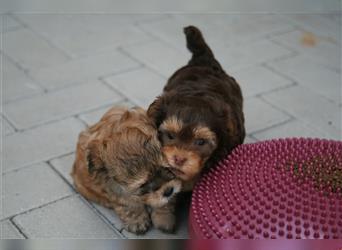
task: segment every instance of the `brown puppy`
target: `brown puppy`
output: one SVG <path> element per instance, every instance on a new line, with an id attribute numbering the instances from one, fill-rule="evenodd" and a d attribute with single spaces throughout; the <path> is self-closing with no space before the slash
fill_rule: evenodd
<path id="1" fill-rule="evenodd" d="M 175 226 L 174 205 L 174 198 L 181 188 L 181 183 L 167 168 L 163 167 L 166 163 L 161 152 L 156 129 L 144 110 L 139 108 L 130 109 L 114 107 L 107 112 L 99 122 L 80 133 L 75 160 L 72 173 L 76 189 L 85 197 L 102 205 L 114 209 L 128 231 L 139 234 L 147 231 L 152 221 L 153 225 L 161 230 L 169 232 L 173 231 Z"/>
<path id="2" fill-rule="evenodd" d="M 188 64 L 175 72 L 168 81 L 161 96 L 156 99 L 150 106 L 148 110 L 148 115 L 153 118 L 159 131 L 159 138 L 162 144 L 162 150 L 171 166 L 171 170 L 185 182 L 184 188 L 191 190 L 192 186 L 199 174 L 205 166 L 211 166 L 238 145 L 243 143 L 245 135 L 242 94 L 239 86 L 233 77 L 226 74 L 206 43 L 199 29 L 193 26 L 184 28 L 188 48 L 192 53 L 192 57 Z"/>

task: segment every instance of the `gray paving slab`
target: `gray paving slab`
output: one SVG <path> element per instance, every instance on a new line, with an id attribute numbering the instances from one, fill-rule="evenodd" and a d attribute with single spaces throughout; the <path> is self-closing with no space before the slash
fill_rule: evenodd
<path id="1" fill-rule="evenodd" d="M 39 70 L 32 71 L 32 75 L 40 84 L 48 89 L 52 89 L 74 84 L 77 83 L 81 83 L 96 79 L 102 76 L 106 76 L 123 71 L 137 68 L 139 64 L 116 50 L 109 50 L 94 55 L 73 60 L 66 63 Z"/>
<path id="2" fill-rule="evenodd" d="M 2 87 L 3 95 L 2 95 L 4 103 L 15 100 L 41 93 L 43 92 L 42 88 L 37 85 L 30 77 L 17 67 L 5 57 L 0 54 L 3 61 L 2 65 L 3 69 L 3 74 Z"/>
<path id="3" fill-rule="evenodd" d="M 226 14 L 214 15 L 210 14 L 204 15 L 190 15 L 191 20 L 196 20 L 201 21 L 205 23 L 209 22 L 215 24 L 216 28 L 215 35 L 210 35 L 211 39 L 220 40 L 226 46 L 236 46 L 242 44 L 246 44 L 255 42 L 273 34 L 282 33 L 293 29 L 293 27 L 290 23 L 286 22 L 286 19 L 282 16 L 278 14 L 268 14 L 250 13 L 246 15 L 232 14 Z"/>
<path id="4" fill-rule="evenodd" d="M 323 65 L 322 68 L 327 67 L 331 68 L 335 70 L 340 70 L 341 49 L 341 43 L 331 37 L 321 36 L 316 32 L 310 33 L 304 30 L 295 30 L 290 32 L 276 36 L 271 37 L 271 39 L 282 45 L 291 49 L 295 50 L 302 55 L 306 55 L 309 60 Z"/>
<path id="5" fill-rule="evenodd" d="M 300 86 L 297 86 L 277 91 L 263 96 L 266 101 L 291 114 L 299 120 L 301 120 L 310 125 L 314 128 L 327 134 L 332 139 L 336 139 L 341 140 L 341 120 L 342 108 L 317 94 L 308 88 Z"/>
<path id="6" fill-rule="evenodd" d="M 121 232 L 123 229 L 123 224 L 121 220 L 115 212 L 111 209 L 109 209 L 98 204 L 93 202 L 91 202 L 92 205 L 105 219 L 119 231 Z"/>
<path id="7" fill-rule="evenodd" d="M 12 31 L 6 32 L 3 36 L 3 52 L 10 57 L 19 64 L 22 68 L 29 70 L 38 69 L 64 63 L 64 62 L 68 61 L 68 57 L 59 50 L 53 47 L 45 40 L 35 34 L 31 31 L 27 29 L 18 29 Z"/>
<path id="8" fill-rule="evenodd" d="M 14 171 L 3 175 L 3 189 L 2 202 L 3 206 L 2 217 L 7 218 L 26 211 L 43 205 L 70 195 L 74 192 L 72 190 L 67 184 L 46 164 L 41 163 L 36 165 L 25 168 L 18 171 Z"/>
<path id="9" fill-rule="evenodd" d="M 150 40 L 151 38 L 139 29 L 133 25 L 135 20 L 144 20 L 144 17 L 129 18 L 133 15 L 107 14 L 84 14 L 67 14 L 25 15 L 16 14 L 17 17 L 36 31 L 55 43 L 58 46 L 64 49 L 67 53 L 73 57 L 85 56 L 96 53 L 106 48 L 115 47 L 126 44 L 132 44 Z M 145 20 L 148 19 L 145 15 Z"/>
<path id="10" fill-rule="evenodd" d="M 59 172 L 70 185 L 73 185 L 73 180 L 70 174 L 72 170 L 72 166 L 74 162 L 75 158 L 75 154 L 73 153 L 67 155 L 57 158 L 56 158 L 50 161 L 51 165 Z M 75 144 L 75 148 L 76 150 L 76 146 Z"/>
<path id="11" fill-rule="evenodd" d="M 341 73 L 326 67 L 322 67 L 322 65 L 313 61 L 307 56 L 300 55 L 298 56 L 274 62 L 269 66 L 277 71 L 282 73 L 295 80 L 299 84 L 309 88 L 316 92 L 316 93 L 326 97 L 331 100 L 337 103 L 341 103 Z"/>
<path id="12" fill-rule="evenodd" d="M 2 164 L 4 172 L 21 168 L 25 166 L 55 158 L 58 156 L 72 152 L 75 150 L 77 139 L 79 132 L 84 129 L 84 125 L 81 122 L 74 118 L 70 118 L 56 122 L 18 133 L 7 136 L 3 138 L 3 146 Z"/>
<path id="13" fill-rule="evenodd" d="M 259 140 L 257 140 L 251 136 L 249 135 L 248 135 L 245 137 L 244 144 L 253 143 L 257 142 Z"/>
<path id="14" fill-rule="evenodd" d="M 60 119 L 83 112 L 98 108 L 104 105 L 122 100 L 123 98 L 103 83 L 96 81 L 90 81 L 92 82 L 73 86 L 27 99 L 4 105 L 4 112 L 7 118 L 19 129 L 24 129 L 44 123 Z"/>
<path id="15" fill-rule="evenodd" d="M 165 77 L 169 77 L 179 68 L 183 66 L 187 63 L 190 58 L 190 53 L 185 54 L 170 46 L 157 40 L 150 42 L 132 46 L 125 46 L 123 47 L 126 52 L 134 58 L 141 62 L 148 67 Z"/>
<path id="16" fill-rule="evenodd" d="M 328 138 L 328 136 L 321 132 L 316 130 L 308 125 L 310 124 L 305 124 L 304 122 L 296 120 L 292 120 L 290 121 L 285 123 L 257 133 L 253 134 L 253 137 L 257 138 L 259 140 L 265 140 L 278 138 L 297 137 L 319 138 Z"/>
<path id="17" fill-rule="evenodd" d="M 73 180 L 70 174 L 72 170 L 72 166 L 74 162 L 75 157 L 74 153 L 68 155 L 54 159 L 51 161 L 51 165 L 68 181 L 70 185 L 74 185 Z M 92 206 L 101 214 L 119 231 L 123 230 L 123 225 L 118 217 L 113 210 L 104 207 L 95 203 L 91 202 Z"/>
<path id="18" fill-rule="evenodd" d="M 212 48 L 216 57 L 221 64 L 228 72 L 235 71 L 258 64 L 259 64 L 279 58 L 292 55 L 293 52 L 270 41 L 266 40 L 259 40 L 252 44 L 242 45 L 231 47 L 226 47 L 222 45 L 218 45 Z M 145 43 L 138 46 L 134 46 L 124 47 L 125 51 L 132 56 L 154 70 L 161 73 L 164 77 L 170 77 L 175 70 L 187 64 L 187 63 L 191 56 L 189 52 L 184 53 L 168 45 L 158 41 L 152 41 L 154 42 Z M 160 60 L 161 55 L 169 60 Z M 184 49 L 186 44 L 183 41 Z"/>
<path id="19" fill-rule="evenodd" d="M 93 111 L 83 113 L 79 115 L 79 119 L 80 119 L 86 123 L 87 125 L 91 125 L 94 124 L 99 121 L 104 114 L 111 108 L 114 106 L 132 107 L 135 106 L 137 106 L 132 103 L 127 101 L 123 101 L 125 102 L 120 102 L 97 109 Z"/>
<path id="20" fill-rule="evenodd" d="M 341 23 L 333 19 L 335 18 L 337 19 L 341 17 L 341 14 L 327 13 L 303 13 L 299 14 L 295 14 L 283 15 L 287 20 L 285 22 L 294 24 L 303 30 L 318 34 L 320 36 L 331 37 L 337 41 L 341 41 Z"/>
<path id="21" fill-rule="evenodd" d="M 58 239 L 63 238 L 76 239 L 80 238 L 87 239 L 93 238 L 104 239 L 121 238 L 111 227 L 98 217 L 99 216 L 77 196 L 66 198 L 43 207 L 18 216 L 14 217 L 15 222 L 29 238 L 37 239 L 38 238 L 42 239 L 43 238 Z"/>
<path id="22" fill-rule="evenodd" d="M 6 121 L 7 120 L 2 118 L 4 117 L 0 116 L 1 128 L 2 135 L 4 135 L 5 136 L 15 132 L 14 128 Z"/>
<path id="23" fill-rule="evenodd" d="M 276 59 L 286 57 L 293 55 L 293 52 L 270 41 L 266 39 L 264 40 L 258 40 L 251 44 L 241 45 L 230 47 L 221 47 L 216 50 L 216 57 L 223 67 L 229 72 L 235 71 L 263 63 L 275 60 Z"/>
<path id="24" fill-rule="evenodd" d="M 246 131 L 249 134 L 271 127 L 275 125 L 280 124 L 290 119 L 290 117 L 284 113 L 274 108 L 268 104 L 258 98 L 250 98 L 245 101 L 244 106 L 245 121 Z"/>
<path id="25" fill-rule="evenodd" d="M 14 18 L 11 15 L 5 14 L 1 16 L 4 18 L 2 19 L 3 23 L 3 32 L 5 32 L 20 28 L 23 26 Z"/>
<path id="26" fill-rule="evenodd" d="M 25 238 L 13 224 L 10 220 L 5 220 L 0 223 L 1 229 L 1 235 L 0 239 L 23 239 Z"/>
<path id="27" fill-rule="evenodd" d="M 230 73 L 239 83 L 243 93 L 244 98 L 252 97 L 265 92 L 271 91 L 275 89 L 281 88 L 293 84 L 291 81 L 276 73 L 269 69 L 259 65 L 255 66 L 241 70 L 235 71 Z"/>
<path id="28" fill-rule="evenodd" d="M 156 37 L 178 48 L 183 51 L 185 51 L 185 40 L 182 28 L 189 25 L 194 25 L 199 27 L 202 31 L 207 41 L 213 49 L 219 44 L 229 46 L 234 46 L 239 45 L 242 43 L 250 43 L 263 38 L 271 34 L 288 31 L 293 28 L 288 22 L 284 22 L 285 18 L 280 15 L 269 15 L 251 14 L 247 15 L 223 14 L 208 14 L 202 13 L 200 14 L 173 14 L 171 18 L 141 24 L 140 27 L 144 30 Z"/>
<path id="29" fill-rule="evenodd" d="M 115 75 L 104 79 L 108 83 L 115 89 L 117 90 L 137 105 L 146 108 L 153 102 L 156 97 L 162 93 L 163 88 L 166 83 L 166 79 L 145 68 L 137 69 L 137 70 L 125 73 Z"/>
<path id="30" fill-rule="evenodd" d="M 334 22 L 338 25 L 341 25 L 342 16 L 341 12 L 335 12 L 337 13 L 325 14 L 321 14 L 326 18 L 328 18 Z"/>

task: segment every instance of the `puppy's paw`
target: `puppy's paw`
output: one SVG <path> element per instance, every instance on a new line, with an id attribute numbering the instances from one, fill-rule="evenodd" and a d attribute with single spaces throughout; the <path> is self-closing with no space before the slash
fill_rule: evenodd
<path id="1" fill-rule="evenodd" d="M 171 213 L 162 213 L 152 212 L 151 217 L 153 225 L 160 230 L 166 233 L 174 233 L 175 229 L 176 221 L 175 215 Z"/>
<path id="2" fill-rule="evenodd" d="M 128 231 L 140 235 L 138 234 L 143 234 L 147 232 L 151 225 L 151 221 L 148 214 L 147 213 L 143 213 L 137 217 L 129 219 L 125 224 L 125 229 Z"/>

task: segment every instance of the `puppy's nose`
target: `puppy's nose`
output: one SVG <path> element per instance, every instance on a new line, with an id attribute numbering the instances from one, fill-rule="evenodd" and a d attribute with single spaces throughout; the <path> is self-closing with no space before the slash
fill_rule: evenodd
<path id="1" fill-rule="evenodd" d="M 187 159 L 182 157 L 176 156 L 175 154 L 174 159 L 174 161 L 176 165 L 181 166 L 185 163 Z"/>
<path id="2" fill-rule="evenodd" d="M 164 191 L 163 196 L 167 198 L 168 197 L 169 197 L 173 194 L 174 188 L 173 187 L 169 187 Z"/>

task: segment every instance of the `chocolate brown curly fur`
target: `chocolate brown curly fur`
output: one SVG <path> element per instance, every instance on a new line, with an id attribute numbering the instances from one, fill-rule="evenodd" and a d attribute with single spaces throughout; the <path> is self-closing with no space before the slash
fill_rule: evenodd
<path id="1" fill-rule="evenodd" d="M 192 53 L 192 57 L 188 64 L 175 72 L 169 79 L 162 94 L 148 107 L 148 115 L 154 120 L 159 132 L 159 138 L 162 144 L 164 153 L 174 173 L 185 181 L 185 185 L 191 190 L 193 184 L 205 167 L 209 168 L 238 145 L 243 143 L 245 136 L 243 105 L 243 99 L 240 87 L 233 77 L 229 76 L 222 68 L 220 64 L 215 58 L 213 53 L 205 41 L 199 29 L 193 26 L 184 28 L 188 48 Z"/>

